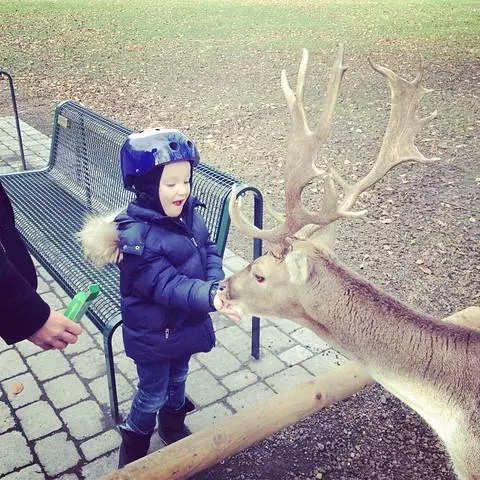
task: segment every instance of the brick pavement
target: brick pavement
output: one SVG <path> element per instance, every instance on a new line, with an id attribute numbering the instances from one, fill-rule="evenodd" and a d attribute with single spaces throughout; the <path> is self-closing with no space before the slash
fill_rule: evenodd
<path id="1" fill-rule="evenodd" d="M 82 322 L 84 330 L 77 344 L 68 347 L 65 352 L 45 351 L 26 341 L 8 347 L 0 338 L 0 480 L 37 480 L 50 479 L 73 480 L 93 480 L 116 468 L 119 437 L 109 414 L 108 393 L 102 336 L 85 316 Z M 343 358 L 309 330 L 284 319 L 261 319 L 261 358 L 257 361 L 250 356 L 251 321 L 244 319 L 239 326 L 220 315 L 213 315 L 217 336 L 217 346 L 212 352 L 198 354 L 192 360 L 187 385 L 188 394 L 199 408 L 187 418 L 187 424 L 192 431 L 198 431 L 296 384 L 307 382 L 316 374 L 344 362 Z M 136 374 L 133 362 L 125 356 L 120 328 L 113 338 L 120 410 L 125 416 L 135 390 Z M 13 117 L 2 117 L 0 121 L 0 174 L 22 169 Z M 22 122 L 25 154 L 29 169 L 44 166 L 48 158 L 50 138 Z M 36 264 L 39 278 L 39 294 L 56 309 L 63 310 L 70 298 L 40 265 Z M 236 271 L 247 263 L 228 249 L 224 261 L 227 274 Z M 162 447 L 158 437 L 154 434 L 150 452 Z M 20 393 L 15 393 L 19 383 L 24 387 Z"/>

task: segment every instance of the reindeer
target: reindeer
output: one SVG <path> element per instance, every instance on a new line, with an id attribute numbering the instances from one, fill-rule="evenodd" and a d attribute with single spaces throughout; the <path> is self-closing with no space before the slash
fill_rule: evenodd
<path id="1" fill-rule="evenodd" d="M 293 320 L 310 328 L 348 358 L 362 364 L 376 381 L 423 417 L 444 443 L 458 478 L 462 480 L 480 479 L 480 325 L 465 326 L 446 323 L 413 310 L 349 270 L 336 259 L 332 250 L 334 234 L 333 227 L 337 220 L 361 216 L 367 212 L 352 209 L 358 197 L 400 163 L 410 161 L 426 163 L 436 160 L 425 158 L 414 144 L 414 136 L 436 116 L 436 111 L 421 119 L 416 114 L 420 98 L 429 91 L 421 85 L 424 69 L 422 58 L 417 76 L 413 81 L 407 81 L 389 69 L 370 62 L 372 68 L 387 79 L 391 94 L 391 112 L 381 148 L 370 172 L 354 184 L 347 183 L 331 165 L 322 170 L 315 165 L 315 159 L 324 157 L 336 101 L 345 69 L 343 65 L 343 45 L 335 60 L 318 126 L 312 132 L 308 126 L 304 105 L 304 90 L 309 54 L 304 49 L 295 92 L 291 89 L 284 69 L 281 79 L 282 88 L 292 117 L 292 124 L 285 167 L 285 216 L 269 208 L 278 225 L 264 230 L 255 227 L 242 212 L 241 200 L 233 190 L 230 202 L 230 212 L 233 224 L 246 235 L 269 241 L 274 245 L 272 250 L 223 282 L 219 294 L 225 307 L 239 314 L 271 315 Z M 322 206 L 317 212 L 309 210 L 302 204 L 302 192 L 307 183 L 318 177 L 323 178 L 324 194 Z"/>

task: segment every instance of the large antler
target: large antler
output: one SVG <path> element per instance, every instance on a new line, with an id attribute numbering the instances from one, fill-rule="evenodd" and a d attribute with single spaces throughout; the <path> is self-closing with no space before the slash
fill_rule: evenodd
<path id="1" fill-rule="evenodd" d="M 327 171 L 322 171 L 317 168 L 314 162 L 320 155 L 328 140 L 334 110 L 342 78 L 346 69 L 343 65 L 343 45 L 340 45 L 327 90 L 324 106 L 317 128 L 312 132 L 308 126 L 304 106 L 304 89 L 308 63 L 308 52 L 304 48 L 295 93 L 290 87 L 284 69 L 281 78 L 282 86 L 292 118 L 292 125 L 285 168 L 285 180 L 284 184 L 286 201 L 284 217 L 276 212 L 271 212 L 279 224 L 270 230 L 262 230 L 251 224 L 241 211 L 241 203 L 233 189 L 230 201 L 230 212 L 233 224 L 248 236 L 259 238 L 275 243 L 281 243 L 307 225 L 317 225 L 316 229 L 310 229 L 310 235 L 320 228 L 324 227 L 341 218 L 364 215 L 366 211 L 355 211 L 351 209 L 361 193 L 380 180 L 391 168 L 405 161 L 429 162 L 436 159 L 428 159 L 422 155 L 414 144 L 414 137 L 419 130 L 436 116 L 436 111 L 424 118 L 417 118 L 416 112 L 421 96 L 429 91 L 420 85 L 423 75 L 423 59 L 421 62 L 419 72 L 414 81 L 408 82 L 387 68 L 370 63 L 373 69 L 387 78 L 391 92 L 391 112 L 384 138 L 378 157 L 371 170 L 366 176 L 353 185 L 348 184 L 335 169 L 329 166 Z M 324 199 L 320 212 L 311 212 L 302 205 L 301 199 L 302 191 L 309 182 L 317 176 L 324 176 Z M 342 201 L 338 203 L 338 197 L 334 180 L 342 187 L 344 193 Z"/>

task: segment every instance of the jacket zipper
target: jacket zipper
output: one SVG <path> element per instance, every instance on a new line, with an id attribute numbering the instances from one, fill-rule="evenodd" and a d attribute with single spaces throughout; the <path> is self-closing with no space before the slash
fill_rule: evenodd
<path id="1" fill-rule="evenodd" d="M 194 238 L 192 229 L 189 228 L 186 223 L 182 216 L 179 219 L 181 224 L 185 229 L 188 234 L 190 235 L 190 239 L 193 245 L 197 248 L 198 248 L 198 244 L 195 238 Z"/>
<path id="2" fill-rule="evenodd" d="M 165 330 L 165 339 L 168 339 L 169 337 L 170 330 L 171 329 L 167 328 Z"/>
<path id="3" fill-rule="evenodd" d="M 0 241 L 0 246 L 3 251 L 5 254 L 7 253 L 5 248 L 1 240 Z"/>

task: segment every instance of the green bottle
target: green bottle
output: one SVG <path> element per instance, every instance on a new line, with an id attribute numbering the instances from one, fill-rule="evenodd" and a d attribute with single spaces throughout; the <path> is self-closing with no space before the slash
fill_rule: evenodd
<path id="1" fill-rule="evenodd" d="M 77 322 L 79 321 L 89 307 L 92 301 L 100 294 L 101 290 L 100 285 L 96 284 L 91 284 L 86 291 L 81 291 L 76 294 L 71 301 L 68 306 L 65 312 L 65 316 L 71 320 Z"/>

